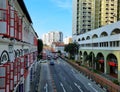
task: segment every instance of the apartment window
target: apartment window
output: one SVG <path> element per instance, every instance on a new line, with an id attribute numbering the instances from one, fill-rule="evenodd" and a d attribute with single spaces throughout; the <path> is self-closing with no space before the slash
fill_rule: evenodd
<path id="1" fill-rule="evenodd" d="M 91 29 L 88 29 L 89 32 Z"/>
<path id="2" fill-rule="evenodd" d="M 114 8 L 111 8 L 111 10 L 114 10 Z"/>
<path id="3" fill-rule="evenodd" d="M 91 7 L 88 7 L 88 9 L 91 9 Z"/>
<path id="4" fill-rule="evenodd" d="M 104 47 L 104 43 L 102 41 L 102 47 Z"/>
<path id="5" fill-rule="evenodd" d="M 114 6 L 114 4 L 111 4 L 111 6 Z"/>
<path id="6" fill-rule="evenodd" d="M 111 19 L 114 19 L 114 17 L 111 17 Z"/>
<path id="7" fill-rule="evenodd" d="M 106 4 L 106 6 L 109 6 L 109 4 Z"/>
<path id="8" fill-rule="evenodd" d="M 86 5 L 86 3 L 83 3 L 83 5 Z"/>
<path id="9" fill-rule="evenodd" d="M 108 12 L 105 13 L 108 14 Z"/>
<path id="10" fill-rule="evenodd" d="M 109 10 L 107 7 L 106 10 Z"/>
<path id="11" fill-rule="evenodd" d="M 108 42 L 104 42 L 104 47 L 108 47 Z"/>
<path id="12" fill-rule="evenodd" d="M 86 16 L 83 16 L 83 18 L 86 18 Z"/>
<path id="13" fill-rule="evenodd" d="M 119 47 L 120 41 L 116 41 L 116 46 Z"/>
<path id="14" fill-rule="evenodd" d="M 113 47 L 116 47 L 116 43 L 117 42 L 113 41 Z"/>
<path id="15" fill-rule="evenodd" d="M 112 13 L 111 11 L 111 15 L 114 15 L 113 11 Z"/>
<path id="16" fill-rule="evenodd" d="M 110 47 L 112 47 L 112 40 L 110 43 Z"/>
<path id="17" fill-rule="evenodd" d="M 77 40 L 80 41 L 80 38 Z"/>
<path id="18" fill-rule="evenodd" d="M 94 47 L 98 47 L 98 43 L 94 43 Z"/>
<path id="19" fill-rule="evenodd" d="M 83 20 L 84 23 L 86 20 Z"/>
<path id="20" fill-rule="evenodd" d="M 88 14 L 91 14 L 91 12 L 88 12 Z"/>
<path id="21" fill-rule="evenodd" d="M 83 7 L 83 9 L 86 9 L 86 7 Z"/>
<path id="22" fill-rule="evenodd" d="M 114 21 L 109 21 L 112 23 L 114 23 Z"/>
<path id="23" fill-rule="evenodd" d="M 88 5 L 91 5 L 91 3 L 88 3 Z"/>
<path id="24" fill-rule="evenodd" d="M 103 44 L 101 43 L 100 42 L 100 47 L 103 47 L 101 45 Z"/>
<path id="25" fill-rule="evenodd" d="M 83 26 L 86 26 L 84 23 Z"/>
<path id="26" fill-rule="evenodd" d="M 91 16 L 88 16 L 88 18 L 91 18 Z"/>
<path id="27" fill-rule="evenodd" d="M 88 22 L 91 22 L 89 19 Z"/>

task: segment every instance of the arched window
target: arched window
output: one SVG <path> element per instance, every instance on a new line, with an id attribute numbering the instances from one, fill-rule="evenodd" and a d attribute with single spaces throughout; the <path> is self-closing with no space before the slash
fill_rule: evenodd
<path id="1" fill-rule="evenodd" d="M 77 40 L 80 41 L 80 38 Z"/>
<path id="2" fill-rule="evenodd" d="M 83 40 L 85 40 L 84 36 L 82 39 Z"/>
<path id="3" fill-rule="evenodd" d="M 90 36 L 88 36 L 87 35 L 86 40 L 89 40 L 90 38 Z"/>
<path id="4" fill-rule="evenodd" d="M 94 38 L 98 38 L 98 36 L 99 35 L 95 34 L 91 37 Z"/>
<path id="5" fill-rule="evenodd" d="M 118 28 L 114 29 L 111 33 L 111 35 L 120 34 L 120 29 Z"/>
<path id="6" fill-rule="evenodd" d="M 101 37 L 103 37 L 108 36 L 107 32 L 102 32 L 100 36 Z"/>
<path id="7" fill-rule="evenodd" d="M 1 55 L 0 65 L 1 64 L 3 64 L 9 61 L 10 59 L 9 60 L 9 55 L 7 51 L 5 50 L 4 50 Z"/>

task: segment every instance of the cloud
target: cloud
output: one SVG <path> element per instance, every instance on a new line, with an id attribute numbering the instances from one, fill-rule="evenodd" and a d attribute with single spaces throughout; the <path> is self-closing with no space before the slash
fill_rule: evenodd
<path id="1" fill-rule="evenodd" d="M 59 7 L 66 9 L 67 9 L 71 8 L 72 4 L 72 0 L 50 0 Z"/>

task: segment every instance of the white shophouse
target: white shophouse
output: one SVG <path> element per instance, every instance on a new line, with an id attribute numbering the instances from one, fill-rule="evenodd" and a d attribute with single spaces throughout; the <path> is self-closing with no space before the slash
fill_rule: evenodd
<path id="1" fill-rule="evenodd" d="M 36 60 L 37 54 L 37 39 L 38 37 L 35 31 L 32 26 L 32 22 L 25 5 L 23 1 L 24 0 L 0 0 L 0 92 L 28 92 L 30 91 L 30 87 L 31 73 L 30 75 L 31 71 L 33 65 Z"/>
<path id="2" fill-rule="evenodd" d="M 119 82 L 120 80 L 120 21 L 118 21 L 118 22 L 107 25 L 94 30 L 92 30 L 83 34 L 75 36 L 73 36 L 73 41 L 79 43 L 80 47 L 79 48 L 79 56 L 83 58 L 80 58 L 80 61 L 82 61 L 82 64 L 87 65 L 85 66 L 91 67 L 102 72 L 106 74 L 108 74 L 118 79 Z"/>

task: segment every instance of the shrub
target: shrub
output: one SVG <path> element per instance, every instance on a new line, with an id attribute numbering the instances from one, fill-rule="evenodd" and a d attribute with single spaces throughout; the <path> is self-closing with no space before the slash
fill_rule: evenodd
<path id="1" fill-rule="evenodd" d="M 113 83 L 117 84 L 118 86 L 119 84 L 119 83 L 117 79 L 112 81 L 114 82 Z"/>

